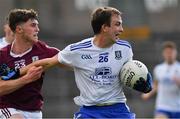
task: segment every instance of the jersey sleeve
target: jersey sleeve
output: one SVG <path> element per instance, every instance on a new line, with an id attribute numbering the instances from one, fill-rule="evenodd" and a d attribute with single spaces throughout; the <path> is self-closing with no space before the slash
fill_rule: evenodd
<path id="1" fill-rule="evenodd" d="M 125 49 L 124 49 L 126 53 L 125 52 L 126 62 L 133 60 L 133 53 L 131 45 L 129 43 L 129 47 L 125 47 Z"/>
<path id="2" fill-rule="evenodd" d="M 128 55 L 127 58 L 128 61 L 133 60 L 133 53 L 132 48 L 129 48 L 128 53 L 129 57 Z"/>
<path id="3" fill-rule="evenodd" d="M 0 48 L 0 59 L 4 59 L 2 57 L 2 52 Z M 2 60 L 0 60 L 0 66 L 2 64 Z"/>
<path id="4" fill-rule="evenodd" d="M 125 57 L 125 62 L 127 62 L 131 60 L 133 60 L 133 53 L 131 44 L 127 41 L 125 40 L 120 40 L 120 39 L 116 41 L 117 46 L 118 44 L 117 50 L 120 46 L 123 52 L 123 57 Z"/>
<path id="5" fill-rule="evenodd" d="M 75 52 L 70 50 L 70 45 L 68 46 L 64 49 L 58 53 L 58 61 L 63 64 L 65 64 L 69 66 L 74 67 L 76 64 L 76 56 Z"/>

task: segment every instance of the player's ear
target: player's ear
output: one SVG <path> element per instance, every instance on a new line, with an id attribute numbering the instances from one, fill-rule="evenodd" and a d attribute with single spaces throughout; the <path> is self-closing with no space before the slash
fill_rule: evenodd
<path id="1" fill-rule="evenodd" d="M 101 28 L 102 32 L 107 32 L 108 30 L 108 26 L 105 24 L 103 24 Z"/>
<path id="2" fill-rule="evenodd" d="M 16 28 L 16 32 L 18 33 L 22 33 L 23 31 L 23 29 L 21 25 L 17 25 Z"/>

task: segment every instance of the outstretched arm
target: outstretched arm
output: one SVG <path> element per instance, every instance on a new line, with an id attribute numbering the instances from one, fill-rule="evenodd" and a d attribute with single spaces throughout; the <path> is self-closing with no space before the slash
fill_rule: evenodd
<path id="1" fill-rule="evenodd" d="M 42 67 L 32 67 L 28 70 L 27 74 L 15 80 L 6 80 L 8 81 L 1 80 L 1 77 L 0 80 L 0 96 L 8 94 L 13 92 L 27 84 L 31 82 L 35 81 L 40 78 L 43 71 Z"/>
<path id="2" fill-rule="evenodd" d="M 70 69 L 69 67 L 61 63 L 59 63 L 58 59 L 58 55 L 55 56 L 51 58 L 47 58 L 40 60 L 34 62 L 24 67 L 23 67 L 20 69 L 14 70 L 16 69 L 11 69 L 6 65 L 5 69 L 4 66 L 2 69 L 4 70 L 0 71 L 0 75 L 3 80 L 17 79 L 18 78 L 21 76 L 25 75 L 30 68 L 34 66 L 36 67 L 41 66 L 43 71 L 57 65 L 63 68 Z"/>
<path id="3" fill-rule="evenodd" d="M 50 68 L 59 64 L 58 57 L 58 55 L 54 55 L 56 56 L 50 58 L 46 58 L 41 60 L 36 61 L 20 69 L 20 75 L 22 75 L 26 74 L 26 73 L 31 67 L 36 66 L 37 67 L 38 66 L 42 66 L 43 70 L 43 71 Z"/>
<path id="4" fill-rule="evenodd" d="M 180 87 L 180 78 L 178 77 L 174 77 L 172 78 L 173 80 L 176 84 L 176 85 Z"/>

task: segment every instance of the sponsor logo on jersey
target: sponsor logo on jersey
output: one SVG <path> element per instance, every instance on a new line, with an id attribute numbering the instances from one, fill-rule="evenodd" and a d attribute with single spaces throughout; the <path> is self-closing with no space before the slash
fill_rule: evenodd
<path id="1" fill-rule="evenodd" d="M 81 58 L 86 60 L 87 59 L 92 59 L 91 55 L 89 54 L 84 54 L 80 56 L 82 57 Z"/>
<path id="2" fill-rule="evenodd" d="M 115 78 L 117 78 L 117 75 L 112 75 L 112 71 L 111 67 L 99 67 L 101 68 L 96 68 L 95 71 L 95 73 L 90 76 L 90 78 L 94 83 L 102 85 L 111 85 L 114 81 Z"/>
<path id="3" fill-rule="evenodd" d="M 39 60 L 39 57 L 37 56 L 33 56 L 32 58 L 32 62 Z"/>
<path id="4" fill-rule="evenodd" d="M 95 75 L 103 75 L 103 76 L 111 74 L 112 72 L 110 67 L 102 67 L 100 68 L 96 68 L 95 71 Z"/>
<path id="5" fill-rule="evenodd" d="M 120 60 L 122 58 L 122 54 L 121 51 L 115 51 L 115 58 L 116 60 Z"/>

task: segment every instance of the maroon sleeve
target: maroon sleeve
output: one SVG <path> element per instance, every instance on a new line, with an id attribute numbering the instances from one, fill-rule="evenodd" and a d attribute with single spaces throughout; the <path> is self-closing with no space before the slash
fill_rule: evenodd
<path id="1" fill-rule="evenodd" d="M 0 48 L 0 64 L 2 64 L 2 50 Z"/>
<path id="2" fill-rule="evenodd" d="M 7 61 L 8 54 L 10 49 L 10 46 L 9 45 L 0 49 L 0 64 L 7 63 L 4 61 Z"/>

